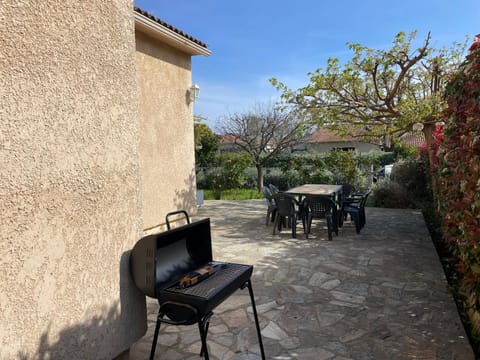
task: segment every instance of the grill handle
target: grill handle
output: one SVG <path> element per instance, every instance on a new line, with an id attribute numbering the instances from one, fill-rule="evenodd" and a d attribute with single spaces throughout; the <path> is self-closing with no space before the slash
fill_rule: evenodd
<path id="1" fill-rule="evenodd" d="M 183 214 L 186 219 L 188 225 L 189 223 L 190 225 L 190 219 L 188 213 L 184 210 L 177 210 L 179 211 L 175 211 L 167 213 L 165 220 L 168 231 L 169 230 L 171 229 L 169 217 L 176 215 Z"/>

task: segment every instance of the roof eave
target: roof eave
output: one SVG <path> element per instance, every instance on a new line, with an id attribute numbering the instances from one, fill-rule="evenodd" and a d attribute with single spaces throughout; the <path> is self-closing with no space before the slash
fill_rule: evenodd
<path id="1" fill-rule="evenodd" d="M 202 46 L 167 28 L 143 15 L 137 12 L 134 12 L 135 22 L 135 28 L 178 49 L 190 55 L 201 55 L 208 56 L 212 53 L 210 50 Z"/>

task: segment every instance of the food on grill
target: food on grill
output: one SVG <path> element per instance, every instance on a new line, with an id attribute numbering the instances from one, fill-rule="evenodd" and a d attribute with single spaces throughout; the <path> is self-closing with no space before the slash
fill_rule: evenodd
<path id="1" fill-rule="evenodd" d="M 178 286 L 181 288 L 186 288 L 194 285 L 205 279 L 211 275 L 215 273 L 216 269 L 214 266 L 206 265 L 194 271 L 190 272 L 180 279 Z"/>

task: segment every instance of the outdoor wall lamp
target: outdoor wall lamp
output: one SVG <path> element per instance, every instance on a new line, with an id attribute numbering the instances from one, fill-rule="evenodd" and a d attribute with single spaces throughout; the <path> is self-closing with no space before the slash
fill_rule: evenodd
<path id="1" fill-rule="evenodd" d="M 198 97 L 199 97 L 200 89 L 198 85 L 193 83 L 189 89 L 189 98 L 190 102 L 195 102 Z"/>

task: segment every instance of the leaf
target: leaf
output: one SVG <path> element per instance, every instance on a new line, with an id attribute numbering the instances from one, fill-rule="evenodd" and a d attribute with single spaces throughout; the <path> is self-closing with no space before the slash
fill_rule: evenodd
<path id="1" fill-rule="evenodd" d="M 471 269 L 475 274 L 480 275 L 480 264 L 473 264 L 471 267 Z"/>

